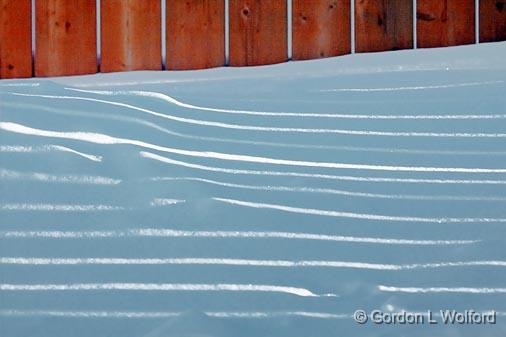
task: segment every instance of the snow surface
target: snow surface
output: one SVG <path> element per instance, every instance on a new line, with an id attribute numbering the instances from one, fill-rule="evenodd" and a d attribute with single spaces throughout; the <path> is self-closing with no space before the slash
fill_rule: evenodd
<path id="1" fill-rule="evenodd" d="M 351 55 L 342 57 L 249 68 L 221 68 L 198 71 L 114 73 L 74 77 L 0 81 L 0 336 L 427 336 L 504 336 L 506 329 L 506 251 L 504 243 L 506 219 L 506 42 L 448 48 Z M 497 311 L 497 325 L 359 325 L 351 318 L 356 309 L 423 312 L 443 309 Z"/>

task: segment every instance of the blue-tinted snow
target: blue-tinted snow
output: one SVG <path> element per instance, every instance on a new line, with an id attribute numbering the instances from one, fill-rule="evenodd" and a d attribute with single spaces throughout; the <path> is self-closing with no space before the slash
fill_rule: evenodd
<path id="1" fill-rule="evenodd" d="M 464 47 L 371 54 L 243 69 L 226 68 L 184 72 L 142 72 L 49 79 L 0 81 L 1 155 L 0 237 L 0 336 L 402 336 L 406 335 L 503 336 L 506 329 L 506 253 L 504 242 L 506 219 L 506 83 L 505 42 Z M 413 312 L 444 309 L 498 311 L 496 325 L 357 325 L 350 316 L 356 309 Z"/>

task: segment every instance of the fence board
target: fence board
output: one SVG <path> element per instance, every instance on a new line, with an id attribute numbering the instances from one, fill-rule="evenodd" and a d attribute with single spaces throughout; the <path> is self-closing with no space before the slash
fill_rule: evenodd
<path id="1" fill-rule="evenodd" d="M 313 1 L 299 0 L 294 0 L 292 7 L 292 56 L 293 60 L 312 59 L 347 54 L 351 52 L 350 4 L 350 0 L 317 0 Z"/>
<path id="2" fill-rule="evenodd" d="M 475 28 L 474 5 L 474 0 L 417 0 L 417 47 L 423 48 L 440 47 L 457 45 L 470 44 L 475 42 Z"/>
<path id="3" fill-rule="evenodd" d="M 32 77 L 32 60 L 31 37 L 31 0 L 0 0 L 0 78 L 11 78 Z"/>
<path id="4" fill-rule="evenodd" d="M 230 0 L 229 6 L 230 28 L 230 65 L 235 66 L 243 66 L 269 64 L 287 61 L 287 13 L 286 0 Z"/>
<path id="5" fill-rule="evenodd" d="M 355 0 L 355 30 L 356 52 L 370 52 L 413 48 L 413 19 L 412 15 L 413 5 L 412 0 Z"/>
<path id="6" fill-rule="evenodd" d="M 506 0 L 480 0 L 480 42 L 485 42 L 502 41 L 506 40 Z"/>
<path id="7" fill-rule="evenodd" d="M 100 70 L 104 72 L 138 70 L 161 70 L 161 6 L 159 0 L 101 0 L 101 63 Z"/>
<path id="8" fill-rule="evenodd" d="M 36 0 L 36 39 L 35 70 L 36 76 L 49 76 L 76 75 L 97 72 L 96 41 L 96 7 L 95 0 Z"/>
<path id="9" fill-rule="evenodd" d="M 225 65 L 225 9 L 223 0 L 189 0 L 185 1 L 175 0 L 167 0 L 166 52 L 167 58 L 167 68 L 172 70 L 199 69 Z"/>

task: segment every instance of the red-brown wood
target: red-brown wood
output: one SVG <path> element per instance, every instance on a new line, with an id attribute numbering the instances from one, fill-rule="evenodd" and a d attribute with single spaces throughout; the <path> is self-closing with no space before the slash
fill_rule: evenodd
<path id="1" fill-rule="evenodd" d="M 100 71 L 105 72 L 139 70 L 160 70 L 162 66 L 161 51 L 161 7 L 160 0 L 101 0 L 101 62 Z"/>
<path id="2" fill-rule="evenodd" d="M 19 78 L 32 76 L 32 60 L 31 37 L 31 0 L 0 0 L 0 78 Z"/>
<path id="3" fill-rule="evenodd" d="M 417 0 L 417 47 L 424 48 L 451 46 L 457 45 L 470 44 L 475 42 L 475 23 L 474 0 Z"/>
<path id="4" fill-rule="evenodd" d="M 36 76 L 50 76 L 73 75 L 92 73 L 97 72 L 96 41 L 96 5 L 95 0 L 36 0 L 36 38 L 35 71 Z"/>
<path id="5" fill-rule="evenodd" d="M 413 18 L 412 16 L 413 4 L 412 0 L 355 0 L 355 46 L 356 52 L 371 52 L 413 48 Z"/>
<path id="6" fill-rule="evenodd" d="M 235 66 L 244 66 L 268 64 L 283 62 L 287 60 L 287 13 L 286 0 L 230 0 L 229 5 L 230 35 L 230 65 Z"/>
<path id="7" fill-rule="evenodd" d="M 167 0 L 166 16 L 167 20 L 166 33 L 166 48 L 167 68 L 171 70 L 198 69 L 222 66 L 225 64 L 225 17 L 224 0 L 189 0 L 185 1 L 177 0 Z"/>
<path id="8" fill-rule="evenodd" d="M 350 4 L 350 0 L 316 0 L 312 1 L 302 0 L 293 0 L 292 9 L 292 58 L 295 60 L 312 59 L 347 54 L 351 52 Z"/>
<path id="9" fill-rule="evenodd" d="M 480 0 L 480 42 L 506 41 L 506 0 Z"/>

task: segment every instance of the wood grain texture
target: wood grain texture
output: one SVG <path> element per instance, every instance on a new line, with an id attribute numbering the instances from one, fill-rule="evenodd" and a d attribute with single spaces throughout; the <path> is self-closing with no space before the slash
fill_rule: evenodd
<path id="1" fill-rule="evenodd" d="M 30 0 L 0 0 L 0 78 L 11 78 L 32 77 L 32 12 Z"/>
<path id="2" fill-rule="evenodd" d="M 32 76 L 32 60 L 31 37 L 31 0 L 0 0 L 0 78 L 20 78 Z"/>
<path id="3" fill-rule="evenodd" d="M 417 0 L 417 47 L 422 48 L 441 47 L 467 44 L 471 44 L 475 42 L 475 21 L 474 0 Z"/>
<path id="4" fill-rule="evenodd" d="M 223 0 L 189 0 L 185 1 L 177 0 L 167 0 L 166 17 L 167 17 L 166 36 L 166 42 L 167 68 L 171 70 L 200 69 L 221 66 L 225 65 L 225 9 Z"/>
<path id="5" fill-rule="evenodd" d="M 347 54 L 351 52 L 350 0 L 316 0 L 312 1 L 302 0 L 294 0 L 292 6 L 292 58 L 296 60 L 313 59 Z"/>
<path id="6" fill-rule="evenodd" d="M 480 0 L 480 37 L 480 42 L 506 41 L 506 0 Z"/>
<path id="7" fill-rule="evenodd" d="M 230 29 L 230 65 L 235 66 L 244 66 L 270 64 L 287 61 L 287 13 L 286 0 L 230 0 L 229 5 Z"/>
<path id="8" fill-rule="evenodd" d="M 101 62 L 100 71 L 105 72 L 139 70 L 161 70 L 162 66 L 161 49 L 161 5 L 159 0 L 101 0 Z"/>
<path id="9" fill-rule="evenodd" d="M 95 0 L 36 0 L 36 38 L 35 71 L 36 76 L 51 76 L 74 75 L 94 73 L 97 71 L 96 42 L 96 5 Z"/>
<path id="10" fill-rule="evenodd" d="M 413 48 L 413 19 L 412 15 L 413 5 L 412 0 L 355 0 L 355 30 L 356 52 L 372 52 Z"/>

